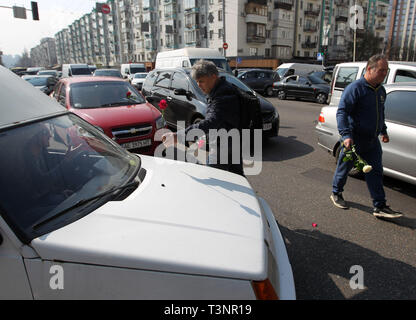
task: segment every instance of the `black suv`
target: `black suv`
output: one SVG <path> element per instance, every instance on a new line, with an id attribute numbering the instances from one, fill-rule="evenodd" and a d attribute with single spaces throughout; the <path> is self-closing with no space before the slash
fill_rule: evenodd
<path id="1" fill-rule="evenodd" d="M 158 108 L 161 100 L 167 101 L 167 107 L 164 111 L 164 116 L 168 125 L 173 128 L 177 128 L 177 121 L 184 121 L 186 126 L 198 122 L 205 117 L 207 105 L 206 95 L 204 94 L 190 75 L 191 69 L 181 68 L 168 68 L 164 69 L 156 69 L 150 72 L 146 78 L 141 91 L 148 101 Z M 280 121 L 278 111 L 271 103 L 255 93 L 255 92 L 234 76 L 226 72 L 220 71 L 219 75 L 226 78 L 227 81 L 236 86 L 253 95 L 258 97 L 261 105 L 263 121 L 263 136 L 266 137 L 278 136 Z"/>
<path id="2" fill-rule="evenodd" d="M 237 77 L 248 86 L 254 90 L 259 92 L 265 95 L 270 97 L 274 95 L 273 88 L 273 83 L 279 80 L 279 75 L 275 72 L 271 70 L 257 69 L 246 69 L 239 72 Z"/>

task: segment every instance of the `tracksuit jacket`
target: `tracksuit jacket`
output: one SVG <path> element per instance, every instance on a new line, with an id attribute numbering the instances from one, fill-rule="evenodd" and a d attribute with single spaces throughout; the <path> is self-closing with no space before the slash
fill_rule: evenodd
<path id="1" fill-rule="evenodd" d="M 382 84 L 374 89 L 363 77 L 352 83 L 346 87 L 342 95 L 340 103 L 337 112 L 337 121 L 339 133 L 344 141 L 347 138 L 359 138 L 366 140 L 374 140 L 380 134 L 387 134 L 384 113 L 384 104 L 386 97 L 386 92 Z"/>

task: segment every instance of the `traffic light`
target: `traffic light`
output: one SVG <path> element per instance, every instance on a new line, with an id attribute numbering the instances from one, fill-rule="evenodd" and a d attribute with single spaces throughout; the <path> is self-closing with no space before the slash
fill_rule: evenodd
<path id="1" fill-rule="evenodd" d="M 31 4 L 32 12 L 32 16 L 33 20 L 39 20 L 39 18 L 38 7 L 37 2 L 32 1 Z"/>

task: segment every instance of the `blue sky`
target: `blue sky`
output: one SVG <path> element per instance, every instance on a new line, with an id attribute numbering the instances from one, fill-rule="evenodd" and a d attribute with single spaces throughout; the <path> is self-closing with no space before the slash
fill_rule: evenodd
<path id="1" fill-rule="evenodd" d="M 96 0 L 37 0 L 40 20 L 38 21 L 33 21 L 31 11 L 26 11 L 27 19 L 18 19 L 13 17 L 13 10 L 11 9 L 0 7 L 0 50 L 5 55 L 10 55 L 21 54 L 25 48 L 29 51 L 33 47 L 39 44 L 42 37 L 54 37 L 54 34 L 85 14 L 91 12 L 95 6 Z M 0 0 L 0 6 L 5 6 L 10 7 L 15 6 L 22 7 L 31 10 L 31 0 Z"/>

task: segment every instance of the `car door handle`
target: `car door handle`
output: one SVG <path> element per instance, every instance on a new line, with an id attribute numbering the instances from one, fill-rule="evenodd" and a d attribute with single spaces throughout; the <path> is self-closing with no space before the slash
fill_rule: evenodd
<path id="1" fill-rule="evenodd" d="M 169 101 L 172 101 L 173 99 L 173 98 L 169 96 L 168 95 L 166 99 Z"/>

